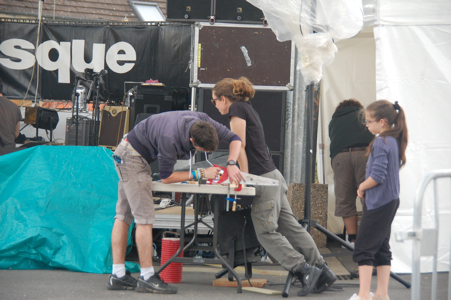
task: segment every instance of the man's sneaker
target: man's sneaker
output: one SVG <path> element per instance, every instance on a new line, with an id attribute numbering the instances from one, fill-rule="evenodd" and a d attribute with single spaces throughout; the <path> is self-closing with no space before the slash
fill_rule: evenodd
<path id="1" fill-rule="evenodd" d="M 151 277 L 147 280 L 144 280 L 141 276 L 139 277 L 137 285 L 135 289 L 137 292 L 148 293 L 172 294 L 173 294 L 177 293 L 177 289 L 174 287 L 170 286 L 166 283 L 157 275 Z"/>
<path id="2" fill-rule="evenodd" d="M 312 291 L 312 292 L 317 293 L 321 293 L 329 288 L 337 279 L 336 275 L 330 270 L 326 264 L 324 264 L 324 265 L 320 267 L 321 271 L 321 274 L 317 282 Z"/>
<path id="3" fill-rule="evenodd" d="M 124 276 L 119 278 L 115 275 L 110 275 L 108 284 L 107 289 L 110 290 L 118 290 L 135 289 L 137 285 L 138 280 L 136 278 L 132 277 L 130 272 L 131 271 L 127 270 L 125 275 Z"/>
<path id="4" fill-rule="evenodd" d="M 311 292 L 313 288 L 318 280 L 321 274 L 321 270 L 318 268 L 314 266 L 309 265 L 308 263 L 304 263 L 304 265 L 299 269 L 295 271 L 294 270 L 294 275 L 301 281 L 302 285 L 302 289 L 298 292 L 297 296 L 304 296 Z"/>

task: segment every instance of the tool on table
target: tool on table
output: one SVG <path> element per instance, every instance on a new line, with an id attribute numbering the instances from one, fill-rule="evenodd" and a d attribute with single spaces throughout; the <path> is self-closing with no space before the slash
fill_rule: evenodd
<path id="1" fill-rule="evenodd" d="M 232 211 L 236 211 L 237 200 L 240 200 L 240 198 L 237 198 L 237 196 L 235 192 L 235 196 L 232 207 Z"/>
<path id="2" fill-rule="evenodd" d="M 229 202 L 234 200 L 231 198 L 230 197 L 230 185 L 229 183 L 228 188 L 226 200 L 227 202 L 226 211 L 229 211 Z"/>
<path id="3" fill-rule="evenodd" d="M 236 191 L 240 191 L 240 189 L 234 189 L 235 193 L 234 198 L 231 198 L 230 195 L 230 189 L 232 184 L 229 184 L 228 187 L 228 193 L 226 199 L 227 200 L 227 204 L 226 211 L 229 211 L 229 203 L 232 202 L 232 211 L 236 211 L 237 200 L 240 200 L 240 198 L 237 198 Z"/>
<path id="4" fill-rule="evenodd" d="M 260 176 L 250 174 L 242 172 L 243 175 L 245 179 L 245 181 L 237 186 L 237 191 L 241 191 L 241 185 L 243 184 L 255 186 L 257 185 L 270 186 L 277 186 L 279 185 L 279 181 L 275 179 L 272 179 Z M 223 173 L 220 178 L 218 182 L 215 183 L 219 184 L 230 184 L 230 181 L 228 177 L 227 168 L 222 167 L 217 165 L 213 165 L 216 167 L 220 167 L 223 171 Z"/>
<path id="5" fill-rule="evenodd" d="M 255 186 L 259 186 L 257 185 L 266 186 L 277 186 L 279 185 L 279 181 L 275 179 L 272 179 L 260 176 L 250 174 L 242 172 L 243 175 L 245 179 L 245 181 L 241 181 L 237 188 L 239 192 L 240 186 L 240 185 L 245 184 L 247 187 L 248 185 Z M 229 181 L 228 175 L 226 179 L 221 182 L 217 182 L 219 183 L 226 184 L 230 184 L 230 179 Z M 221 178 L 224 177 L 224 173 Z"/>
<path id="6" fill-rule="evenodd" d="M 241 191 L 243 185 L 250 185 L 257 186 L 255 185 L 272 186 L 279 186 L 279 181 L 275 179 L 272 179 L 250 174 L 242 172 L 243 176 L 246 180 L 244 182 L 237 185 L 234 182 L 230 183 L 228 176 L 227 169 L 217 165 L 213 165 L 216 167 L 220 167 L 223 173 L 221 174 L 220 179 L 215 183 L 220 184 L 228 184 L 228 191 L 226 199 L 227 203 L 226 211 L 229 211 L 229 202 L 233 202 L 232 211 L 236 211 L 236 201 L 240 199 L 237 197 L 236 192 Z M 230 198 L 230 188 L 234 188 L 235 194 L 234 198 Z"/>

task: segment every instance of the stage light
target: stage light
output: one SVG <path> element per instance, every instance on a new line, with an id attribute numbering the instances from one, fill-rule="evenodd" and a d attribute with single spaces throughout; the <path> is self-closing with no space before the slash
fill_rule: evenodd
<path id="1" fill-rule="evenodd" d="M 57 111 L 52 109 L 44 108 L 37 106 L 33 107 L 26 107 L 25 114 L 25 119 L 24 123 L 30 124 L 35 128 L 40 129 L 44 129 L 53 131 L 57 126 L 59 119 Z"/>

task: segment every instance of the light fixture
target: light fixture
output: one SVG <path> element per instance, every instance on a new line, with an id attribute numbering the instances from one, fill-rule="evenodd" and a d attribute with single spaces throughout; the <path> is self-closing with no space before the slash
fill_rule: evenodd
<path id="1" fill-rule="evenodd" d="M 59 119 L 57 111 L 53 109 L 44 108 L 42 107 L 37 106 L 33 107 L 25 107 L 25 119 L 23 123 L 30 124 L 37 129 L 54 130 L 57 126 Z"/>
<path id="2" fill-rule="evenodd" d="M 135 15 L 140 21 L 151 22 L 162 22 L 167 21 L 165 17 L 158 6 L 158 4 L 154 2 L 146 2 L 140 1 L 130 0 L 130 5 Z"/>

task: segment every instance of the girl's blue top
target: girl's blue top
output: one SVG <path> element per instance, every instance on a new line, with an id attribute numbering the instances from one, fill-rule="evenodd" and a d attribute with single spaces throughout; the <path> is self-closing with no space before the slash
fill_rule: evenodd
<path id="1" fill-rule="evenodd" d="M 399 148 L 397 140 L 390 136 L 382 137 L 378 136 L 374 141 L 370 156 L 369 156 L 366 168 L 366 178 L 370 177 L 376 181 L 378 185 L 365 191 L 365 199 L 367 207 L 369 210 L 378 208 L 394 200 L 399 198 L 400 187 L 399 176 L 400 159 L 399 158 Z"/>

